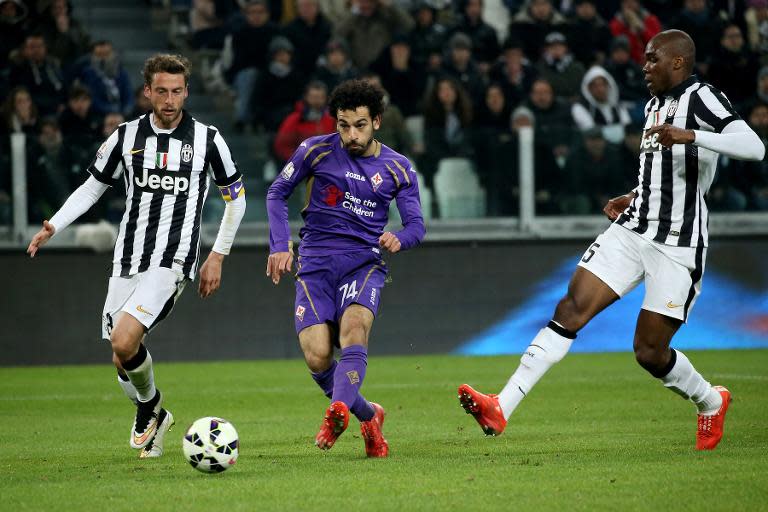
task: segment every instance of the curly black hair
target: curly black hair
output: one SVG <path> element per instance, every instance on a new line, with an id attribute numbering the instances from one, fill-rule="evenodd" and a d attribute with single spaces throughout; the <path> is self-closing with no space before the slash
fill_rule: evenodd
<path id="1" fill-rule="evenodd" d="M 367 107 L 372 120 L 384 112 L 384 92 L 382 88 L 363 80 L 355 79 L 345 81 L 334 88 L 329 99 L 329 110 L 331 115 L 335 118 L 340 110 L 354 110 L 360 107 Z"/>

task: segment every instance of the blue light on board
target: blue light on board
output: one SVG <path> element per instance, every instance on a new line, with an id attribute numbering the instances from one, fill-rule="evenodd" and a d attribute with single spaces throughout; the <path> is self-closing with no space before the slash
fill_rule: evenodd
<path id="1" fill-rule="evenodd" d="M 727 349 L 768 348 L 768 292 L 759 293 L 712 271 L 704 273 L 702 291 L 689 317 L 689 323 L 682 326 L 673 339 L 672 346 L 681 349 Z M 537 333 L 551 318 L 557 303 L 566 293 L 568 283 L 578 261 L 577 257 L 566 262 L 531 290 L 530 298 L 497 323 L 459 346 L 454 353 L 469 355 L 519 354 L 524 350 Z M 574 352 L 608 352 L 631 351 L 636 319 L 642 305 L 645 289 L 643 284 L 594 318 L 579 334 L 571 349 Z"/>

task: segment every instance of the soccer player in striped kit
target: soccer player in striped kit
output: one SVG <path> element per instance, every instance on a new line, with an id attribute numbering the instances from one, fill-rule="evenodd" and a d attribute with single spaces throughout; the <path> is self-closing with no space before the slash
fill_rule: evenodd
<path id="1" fill-rule="evenodd" d="M 330 449 L 347 427 L 350 413 L 359 419 L 368 457 L 386 457 L 390 450 L 382 432 L 385 411 L 381 406 L 365 399 L 360 392 L 366 372 L 368 337 L 377 311 L 388 270 L 380 251 L 394 253 L 414 247 L 423 239 L 425 231 L 420 205 L 417 175 L 407 159 L 376 140 L 373 133 L 379 128 L 384 105 L 384 93 L 381 88 L 359 79 L 341 83 L 330 95 L 330 112 L 336 119 L 336 133 L 306 139 L 298 148 L 269 189 L 267 200 L 270 228 L 270 251 L 266 272 L 277 285 L 281 276 L 291 270 L 293 255 L 286 200 L 298 184 L 306 180 L 307 202 L 302 214 L 305 224 L 300 232 L 301 242 L 296 274 L 295 327 L 305 359 L 314 380 L 331 401 L 314 442 L 321 449 Z M 394 199 L 401 216 L 403 229 L 394 233 L 385 231 L 390 204 Z M 342 350 L 338 362 L 334 359 L 334 345 Z"/>
<path id="2" fill-rule="evenodd" d="M 504 431 L 509 416 L 547 370 L 566 355 L 578 331 L 600 312 L 644 281 L 647 291 L 637 321 L 633 346 L 637 362 L 672 391 L 693 402 L 698 410 L 696 445 L 697 450 L 713 450 L 720 442 L 731 395 L 725 387 L 712 385 L 700 375 L 681 351 L 670 348 L 672 337 L 688 316 L 700 291 L 708 243 L 706 194 L 713 180 L 719 154 L 746 160 L 762 160 L 766 151 L 760 139 L 735 111 L 723 93 L 691 74 L 695 60 L 695 44 L 684 31 L 669 30 L 656 35 L 646 46 L 644 72 L 648 88 L 653 96 L 645 108 L 646 120 L 640 149 L 638 185 L 632 192 L 609 201 L 604 210 L 613 223 L 587 250 L 572 277 L 567 294 L 557 305 L 553 319 L 533 340 L 521 358 L 521 363 L 499 395 L 482 394 L 466 384 L 459 387 L 459 399 L 466 412 L 474 416 L 487 435 L 498 435 Z"/>
<path id="3" fill-rule="evenodd" d="M 213 249 L 200 269 L 199 292 L 202 298 L 212 295 L 220 286 L 223 259 L 229 252 L 246 206 L 242 178 L 223 138 L 216 128 L 199 123 L 182 107 L 188 95 L 189 63 L 179 55 L 154 55 L 144 65 L 144 93 L 152 105 L 152 112 L 120 125 L 101 146 L 88 170 L 89 177 L 32 239 L 27 251 L 33 258 L 41 246 L 88 210 L 110 186 L 118 184 L 122 175 L 126 190 L 126 209 L 121 222 L 114 251 L 113 267 L 102 317 L 102 336 L 111 342 L 119 383 L 128 397 L 136 404 L 136 415 L 131 429 L 130 446 L 140 450 L 141 459 L 162 456 L 164 437 L 174 422 L 172 414 L 163 407 L 163 395 L 155 386 L 152 359 L 143 342 L 145 336 L 169 314 L 188 281 L 195 278 L 199 258 L 201 214 L 211 175 L 227 205 Z"/>

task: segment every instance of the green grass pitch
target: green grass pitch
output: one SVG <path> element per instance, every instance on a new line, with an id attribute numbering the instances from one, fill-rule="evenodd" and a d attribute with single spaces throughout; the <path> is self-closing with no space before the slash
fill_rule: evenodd
<path id="1" fill-rule="evenodd" d="M 550 371 L 518 409 L 502 437 L 486 439 L 474 421 L 457 405 L 456 386 L 466 381 L 485 391 L 498 391 L 516 366 L 519 357 L 459 357 L 451 356 L 371 357 L 364 393 L 387 408 L 385 432 L 392 450 L 389 460 L 366 460 L 356 419 L 330 452 L 322 452 L 312 445 L 326 402 L 299 361 L 156 364 L 156 378 L 178 423 L 169 435 L 166 455 L 159 460 L 139 460 L 127 444 L 133 410 L 116 383 L 112 367 L 0 368 L 0 510 L 155 510 L 313 510 L 366 511 L 615 510 L 768 510 L 768 351 L 716 351 L 688 353 L 695 366 L 714 383 L 727 385 L 735 395 L 722 444 L 712 453 L 694 451 L 695 409 L 636 366 L 631 354 L 572 354 Z M 216 414 L 232 421 L 240 434 L 241 455 L 235 468 L 218 475 L 199 474 L 182 459 L 181 439 L 186 426 L 197 417 Z"/>

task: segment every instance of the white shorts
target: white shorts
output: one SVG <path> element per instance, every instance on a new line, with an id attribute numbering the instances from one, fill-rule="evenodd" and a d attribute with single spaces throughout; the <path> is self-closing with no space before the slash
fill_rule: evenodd
<path id="1" fill-rule="evenodd" d="M 126 312 L 141 322 L 148 331 L 160 323 L 171 312 L 176 301 L 181 294 L 187 281 L 186 277 L 180 272 L 170 269 L 162 268 L 151 268 L 143 272 L 127 277 L 110 277 L 107 297 L 105 303 L 102 318 L 102 338 L 109 340 L 113 328 L 122 312 Z"/>
<path id="2" fill-rule="evenodd" d="M 657 243 L 619 225 L 612 224 L 587 250 L 578 265 L 588 270 L 609 286 L 619 297 L 623 297 L 645 279 L 646 291 L 642 306 L 643 309 L 681 320 L 685 322 L 700 292 L 706 256 L 706 248 L 676 247 Z"/>

